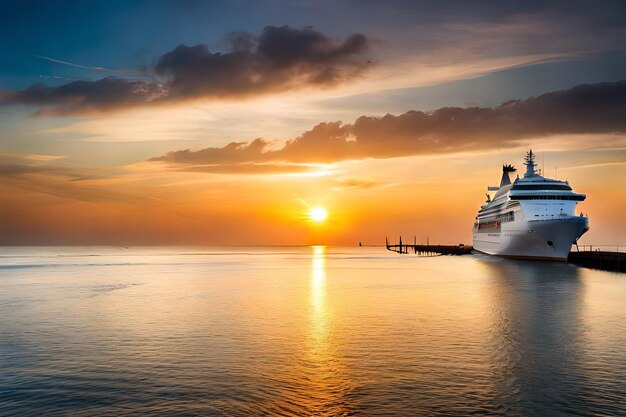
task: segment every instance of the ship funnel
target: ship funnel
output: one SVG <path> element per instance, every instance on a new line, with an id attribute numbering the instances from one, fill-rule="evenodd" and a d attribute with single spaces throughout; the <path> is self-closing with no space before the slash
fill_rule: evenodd
<path id="1" fill-rule="evenodd" d="M 503 165 L 503 171 L 500 186 L 501 187 L 512 184 L 509 175 L 510 172 L 515 172 L 516 170 L 515 166 L 509 165 Z"/>

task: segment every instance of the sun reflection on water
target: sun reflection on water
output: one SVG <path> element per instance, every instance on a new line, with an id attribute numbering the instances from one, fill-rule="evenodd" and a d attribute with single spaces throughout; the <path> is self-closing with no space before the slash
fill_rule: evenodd
<path id="1" fill-rule="evenodd" d="M 353 388 L 352 383 L 346 372 L 341 355 L 340 342 L 333 335 L 333 310 L 328 291 L 327 272 L 327 248 L 323 246 L 313 246 L 312 251 L 310 279 L 310 298 L 309 331 L 306 355 L 306 365 L 309 383 L 310 402 L 307 407 L 313 411 L 313 415 L 342 415 L 350 412 L 351 402 L 347 399 L 347 395 Z"/>
<path id="2" fill-rule="evenodd" d="M 326 246 L 312 246 L 311 277 L 310 295 L 311 313 L 311 333 L 314 339 L 319 343 L 325 338 L 327 321 L 326 296 Z"/>

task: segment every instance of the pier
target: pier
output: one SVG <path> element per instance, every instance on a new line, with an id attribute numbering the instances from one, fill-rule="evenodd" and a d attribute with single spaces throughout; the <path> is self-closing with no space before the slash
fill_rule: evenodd
<path id="1" fill-rule="evenodd" d="M 422 256 L 449 255 L 462 255 L 471 254 L 473 247 L 461 244 L 456 246 L 452 245 L 433 245 L 427 244 L 425 245 L 417 244 L 415 238 L 413 244 L 406 244 L 402 242 L 402 237 L 399 237 L 399 244 L 389 244 L 388 239 L 386 239 L 386 249 L 397 253 L 404 254 L 413 253 Z"/>
<path id="2" fill-rule="evenodd" d="M 596 269 L 618 272 L 626 272 L 626 253 L 616 251 L 584 250 L 582 251 L 572 251 L 569 253 L 567 262 L 573 264 L 580 266 Z"/>

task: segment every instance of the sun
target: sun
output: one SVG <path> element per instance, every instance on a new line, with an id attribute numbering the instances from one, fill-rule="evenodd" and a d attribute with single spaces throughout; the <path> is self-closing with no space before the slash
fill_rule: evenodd
<path id="1" fill-rule="evenodd" d="M 317 222 L 321 222 L 325 221 L 328 215 L 328 213 L 326 209 L 319 207 L 313 207 L 309 212 L 309 216 L 312 221 Z"/>

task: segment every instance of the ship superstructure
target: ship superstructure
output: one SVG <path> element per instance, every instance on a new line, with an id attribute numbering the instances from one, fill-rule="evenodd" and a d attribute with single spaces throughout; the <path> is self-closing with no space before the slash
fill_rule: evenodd
<path id="1" fill-rule="evenodd" d="M 588 218 L 582 214 L 576 215 L 575 210 L 578 203 L 585 200 L 586 195 L 573 192 L 569 182 L 546 178 L 536 172 L 535 156 L 531 149 L 526 155 L 525 161 L 526 171 L 522 179 L 518 177 L 512 184 L 509 175 L 517 170 L 511 165 L 504 165 L 499 187 L 488 187 L 488 191 L 496 191 L 492 199 L 488 192 L 486 204 L 479 210 L 473 229 L 473 248 L 481 252 L 507 257 L 559 260 L 566 260 L 571 247 L 589 228 Z"/>

